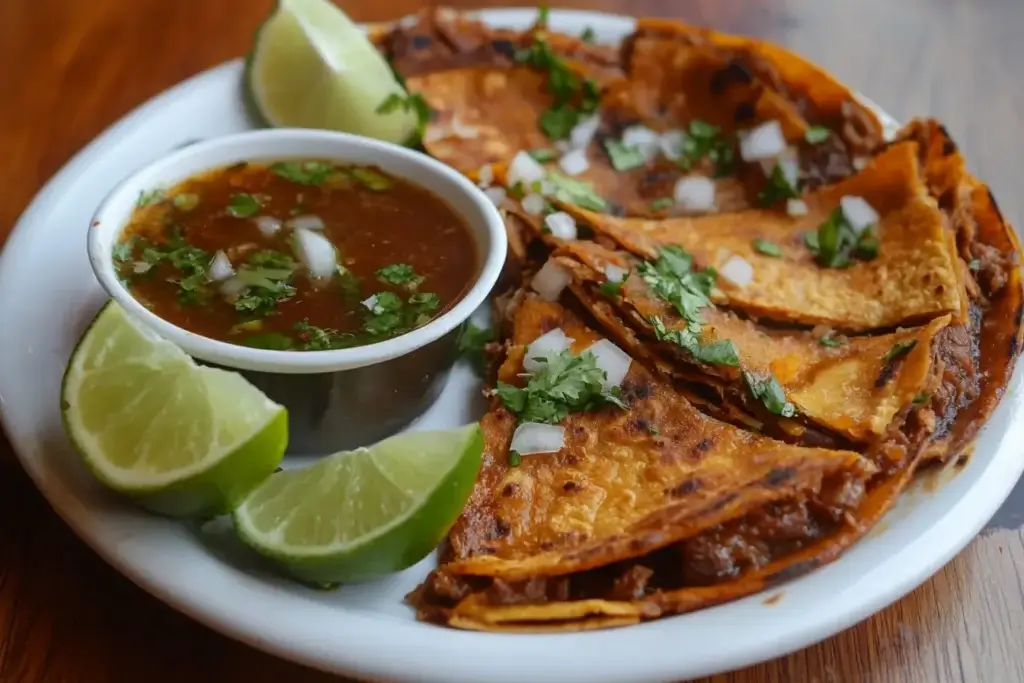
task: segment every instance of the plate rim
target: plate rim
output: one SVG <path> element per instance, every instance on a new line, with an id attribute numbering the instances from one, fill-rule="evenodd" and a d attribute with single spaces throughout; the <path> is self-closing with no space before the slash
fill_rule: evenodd
<path id="1" fill-rule="evenodd" d="M 788 626 L 784 634 L 740 647 L 725 644 L 726 659 L 688 667 L 673 652 L 671 644 L 686 631 L 674 626 L 647 628 L 640 640 L 663 644 L 661 658 L 649 655 L 643 659 L 605 668 L 577 666 L 587 659 L 546 660 L 539 666 L 522 661 L 495 680 L 520 680 L 528 675 L 541 681 L 655 681 L 720 673 L 781 656 L 823 640 L 891 604 L 927 580 L 975 537 L 1015 486 L 1024 465 L 1005 455 L 1012 434 L 1022 435 L 1020 403 L 1010 393 L 1020 383 L 1022 368 L 1017 367 L 997 410 L 1013 410 L 978 481 L 944 509 L 931 526 L 898 552 L 901 556 L 916 548 L 925 551 L 913 561 L 914 571 L 904 568 L 896 580 L 873 588 L 856 600 Z M 493 670 L 491 660 L 462 654 L 462 663 L 446 658 L 429 645 L 405 649 L 403 663 L 387 652 L 377 656 L 356 644 L 343 651 L 288 638 L 270 639 L 264 629 L 244 623 L 244 617 L 226 615 L 193 595 L 176 595 L 171 591 L 175 581 L 144 572 L 144 567 L 119 554 L 107 538 L 78 514 L 89 510 L 58 482 L 47 481 L 45 459 L 24 453 L 3 418 L 4 400 L 0 391 L 0 424 L 19 462 L 50 505 L 81 539 L 109 565 L 159 600 L 216 631 L 283 658 L 336 673 L 398 680 L 414 674 L 418 680 L 436 680 L 448 683 L 474 682 L 482 670 Z M 89 163 L 131 128 L 137 119 L 161 108 L 203 82 L 226 78 L 234 71 L 241 73 L 242 58 L 236 58 L 190 77 L 140 104 L 108 127 L 74 155 L 45 183 L 16 221 L 0 255 L 0 283 L 13 268 L 14 254 L 23 250 L 31 229 L 65 187 L 71 186 Z M 505 645 L 483 647 L 485 641 L 513 643 L 508 661 L 522 658 L 525 642 L 554 640 L 569 645 L 585 640 L 595 645 L 619 639 L 616 634 L 641 628 L 636 625 L 630 629 L 568 634 L 526 635 L 479 634 L 435 627 L 452 652 L 459 652 L 461 643 L 492 653 Z M 604 23 L 628 30 L 636 18 L 614 13 L 551 8 L 551 22 L 558 24 Z M 536 8 L 471 9 L 473 14 L 492 24 L 522 23 L 534 17 Z M 354 612 L 343 619 L 351 636 L 366 621 L 409 627 L 409 622 L 394 621 L 382 614 L 369 617 Z M 686 623 L 686 614 L 650 624 Z M 340 608 L 317 603 L 320 608 L 336 611 Z M 277 591 L 271 584 L 264 584 L 265 591 Z M 953 515 L 967 509 L 969 517 Z M 289 604 L 299 599 L 289 595 Z"/>

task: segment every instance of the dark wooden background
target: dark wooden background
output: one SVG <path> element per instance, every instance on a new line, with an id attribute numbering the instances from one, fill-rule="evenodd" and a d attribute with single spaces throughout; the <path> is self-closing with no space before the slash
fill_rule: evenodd
<path id="1" fill-rule="evenodd" d="M 1018 72 L 1024 60 L 1024 0 L 596 0 L 564 2 L 560 6 L 678 17 L 732 31 L 761 35 L 794 48 L 829 68 L 899 118 L 925 113 L 943 118 L 977 174 L 990 183 L 1010 220 L 1020 217 L 1024 88 Z M 271 0 L 0 0 L 0 242 L 41 185 L 83 145 L 135 106 L 186 77 L 246 52 L 255 29 L 271 7 Z M 47 507 L 0 438 L 0 683 L 311 682 L 337 680 L 267 656 L 206 630 L 143 593 L 91 554 Z M 1024 536 L 1024 493 L 1019 489 L 982 535 L 938 575 L 902 601 L 841 635 L 792 656 L 701 683 L 1012 683 L 1024 680 Z M 411 11 L 422 3 L 413 0 L 348 0 L 344 7 L 358 20 L 387 20 Z M 452 1 L 454 7 L 510 4 Z"/>

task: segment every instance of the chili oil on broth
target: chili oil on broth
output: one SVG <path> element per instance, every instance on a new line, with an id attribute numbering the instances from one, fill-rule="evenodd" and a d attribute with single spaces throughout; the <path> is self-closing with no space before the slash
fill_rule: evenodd
<path id="1" fill-rule="evenodd" d="M 212 339 L 259 348 L 290 350 L 322 350 L 364 345 L 395 337 L 428 322 L 452 307 L 469 290 L 479 266 L 478 250 L 467 224 L 447 203 L 427 190 L 368 166 L 351 166 L 316 160 L 286 160 L 274 163 L 241 163 L 196 175 L 165 191 L 156 190 L 141 194 L 130 222 L 114 250 L 115 267 L 131 293 L 160 317 L 180 327 Z M 304 226 L 332 243 L 337 267 L 328 277 L 313 277 L 295 242 L 296 229 Z M 220 252 L 232 264 L 229 277 L 213 263 Z"/>

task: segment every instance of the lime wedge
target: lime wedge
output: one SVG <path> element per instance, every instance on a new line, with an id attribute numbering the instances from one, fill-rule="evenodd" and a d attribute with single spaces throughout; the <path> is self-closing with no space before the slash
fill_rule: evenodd
<path id="1" fill-rule="evenodd" d="M 120 306 L 111 301 L 100 311 L 73 351 L 62 385 L 62 412 L 65 429 L 72 443 L 94 475 L 108 487 L 132 497 L 151 510 L 171 516 L 211 516 L 229 511 L 274 471 L 282 459 L 287 440 L 287 414 L 283 407 L 271 401 L 237 373 L 199 366 L 178 347 L 133 322 Z"/>
<path id="2" fill-rule="evenodd" d="M 416 126 L 416 115 L 399 106 L 385 115 L 376 111 L 392 93 L 405 96 L 405 90 L 395 77 L 389 65 L 360 28 L 329 0 L 281 0 L 256 34 L 246 65 L 245 82 L 251 102 L 263 120 L 271 126 L 316 128 L 348 132 L 396 143 L 409 139 Z"/>
<path id="3" fill-rule="evenodd" d="M 234 511 L 235 526 L 243 541 L 262 554 L 280 562 L 288 572 L 303 581 L 319 585 L 358 581 L 406 568 L 419 561 L 441 542 L 467 502 L 481 464 L 484 436 L 476 423 L 452 430 L 401 434 L 362 449 L 334 454 L 310 466 L 275 473 Z"/>

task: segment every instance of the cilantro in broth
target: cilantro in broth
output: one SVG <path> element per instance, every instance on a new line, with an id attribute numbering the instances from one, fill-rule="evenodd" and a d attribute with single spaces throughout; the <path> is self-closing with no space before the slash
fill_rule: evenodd
<path id="1" fill-rule="evenodd" d="M 522 388 L 499 381 L 495 392 L 507 409 L 516 414 L 520 422 L 535 422 L 555 424 L 561 421 L 570 413 L 597 410 L 609 405 L 625 408 L 616 389 L 605 391 L 603 385 L 607 375 L 598 365 L 595 357 L 590 351 L 575 355 L 567 349 L 556 356 L 549 356 L 538 371 L 524 374 L 526 385 Z"/>
<path id="2" fill-rule="evenodd" d="M 310 160 L 312 161 L 296 161 L 278 162 L 271 165 L 269 170 L 274 174 L 296 184 L 314 186 L 322 185 L 336 170 L 334 166 L 327 162 Z"/>
<path id="3" fill-rule="evenodd" d="M 166 202 L 166 194 L 161 188 L 148 191 L 141 191 L 136 202 L 136 207 L 143 207 Z"/>
<path id="4" fill-rule="evenodd" d="M 376 270 L 377 279 L 385 283 L 399 286 L 403 286 L 409 289 L 415 289 L 425 280 L 424 276 L 418 275 L 410 264 L 403 263 L 395 263 Z"/>
<path id="5" fill-rule="evenodd" d="M 356 335 L 340 333 L 332 329 L 313 326 L 307 318 L 292 326 L 294 330 L 298 335 L 302 350 L 313 351 L 331 350 L 348 346 L 354 339 Z"/>
<path id="6" fill-rule="evenodd" d="M 391 189 L 395 183 L 393 179 L 385 174 L 375 169 L 364 166 L 356 166 L 348 169 L 348 172 L 354 179 L 366 188 L 376 192 L 385 191 Z"/>
<path id="7" fill-rule="evenodd" d="M 174 196 L 172 203 L 175 209 L 185 212 L 191 211 L 197 207 L 199 203 L 199 195 L 194 193 L 183 193 Z"/>
<path id="8" fill-rule="evenodd" d="M 254 216 L 259 213 L 261 206 L 257 197 L 249 193 L 236 193 L 231 196 L 227 209 L 227 213 L 232 216 L 238 218 L 246 218 Z"/>

